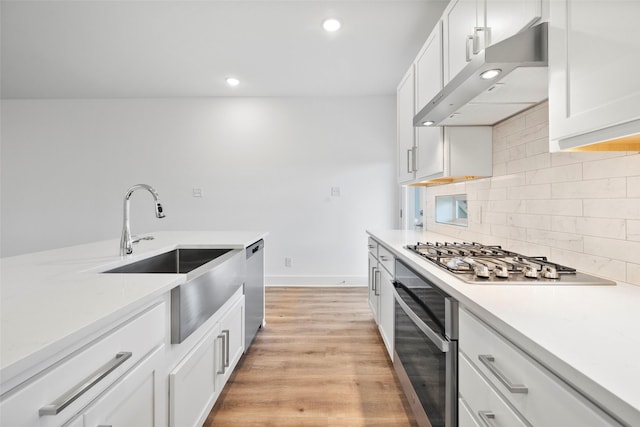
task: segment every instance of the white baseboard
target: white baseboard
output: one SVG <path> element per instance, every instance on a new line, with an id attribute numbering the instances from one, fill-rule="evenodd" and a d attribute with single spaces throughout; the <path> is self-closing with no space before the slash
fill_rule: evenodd
<path id="1" fill-rule="evenodd" d="M 265 286 L 330 286 L 343 287 L 368 286 L 368 278 L 364 276 L 265 276 Z"/>

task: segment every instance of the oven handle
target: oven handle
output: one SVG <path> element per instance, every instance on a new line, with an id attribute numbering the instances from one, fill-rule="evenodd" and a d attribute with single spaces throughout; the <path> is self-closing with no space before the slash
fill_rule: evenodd
<path id="1" fill-rule="evenodd" d="M 443 331 L 445 331 L 445 327 L 437 317 L 427 305 L 409 288 L 400 282 L 395 280 L 393 283 L 394 288 L 402 288 L 426 313 L 435 324 Z"/>
<path id="2" fill-rule="evenodd" d="M 394 287 L 394 296 L 395 300 L 400 306 L 405 313 L 412 321 L 430 340 L 434 344 L 438 347 L 439 350 L 445 353 L 450 351 L 450 342 L 443 339 L 423 322 L 410 308 L 402 299 Z"/>

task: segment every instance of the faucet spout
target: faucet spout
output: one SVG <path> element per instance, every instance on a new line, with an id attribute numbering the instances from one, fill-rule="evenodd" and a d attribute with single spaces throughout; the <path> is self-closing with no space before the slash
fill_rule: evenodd
<path id="1" fill-rule="evenodd" d="M 164 211 L 157 192 L 154 188 L 146 184 L 136 184 L 127 190 L 124 197 L 123 216 L 123 227 L 120 245 L 120 255 L 127 255 L 133 252 L 133 245 L 130 227 L 130 197 L 136 190 L 143 189 L 148 191 L 153 196 L 155 204 L 155 214 L 157 218 L 164 218 L 165 216 Z"/>

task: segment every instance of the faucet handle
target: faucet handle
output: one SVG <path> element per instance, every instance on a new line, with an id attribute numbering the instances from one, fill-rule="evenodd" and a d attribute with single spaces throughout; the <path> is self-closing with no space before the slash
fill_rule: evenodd
<path id="1" fill-rule="evenodd" d="M 147 236 L 139 237 L 135 236 L 132 240 L 132 244 L 138 243 L 143 240 L 154 240 L 154 236 L 150 236 L 151 235 Z"/>

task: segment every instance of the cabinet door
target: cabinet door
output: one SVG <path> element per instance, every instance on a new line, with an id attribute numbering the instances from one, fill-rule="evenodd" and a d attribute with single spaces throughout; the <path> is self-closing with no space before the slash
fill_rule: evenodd
<path id="1" fill-rule="evenodd" d="M 413 125 L 413 118 L 415 114 L 415 104 L 414 91 L 415 87 L 413 65 L 399 84 L 397 91 L 397 174 L 398 182 L 406 182 L 412 180 L 414 176 L 415 163 L 414 154 L 415 129 Z"/>
<path id="2" fill-rule="evenodd" d="M 416 95 L 416 111 L 420 110 L 443 88 L 442 57 L 442 24 L 440 20 L 436 25 L 415 60 L 415 75 L 416 85 L 415 89 Z"/>
<path id="3" fill-rule="evenodd" d="M 244 297 L 237 301 L 220 322 L 219 332 L 215 340 L 215 358 L 216 380 L 216 391 L 221 391 L 243 353 L 244 334 Z"/>
<path id="4" fill-rule="evenodd" d="M 370 254 L 368 263 L 369 267 L 368 301 L 374 318 L 377 324 L 379 323 L 378 312 L 378 289 L 379 285 L 378 283 L 379 279 L 378 262 L 376 258 Z"/>
<path id="5" fill-rule="evenodd" d="M 201 425 L 214 401 L 215 386 L 214 351 L 214 339 L 219 333 L 218 325 L 183 359 L 169 375 L 170 399 L 170 427 L 192 427 Z"/>
<path id="6" fill-rule="evenodd" d="M 492 176 L 492 128 L 488 126 L 466 126 L 462 127 L 445 127 L 445 176 L 457 177 L 464 176 Z"/>
<path id="7" fill-rule="evenodd" d="M 416 112 L 421 109 L 443 88 L 442 53 L 442 25 L 439 21 L 418 56 L 415 63 L 416 83 Z M 427 127 L 417 127 L 416 132 L 416 179 L 421 180 L 443 172 L 443 133 L 442 128 L 438 127 L 431 128 Z"/>
<path id="8" fill-rule="evenodd" d="M 486 37 L 486 45 L 494 44 L 511 36 L 528 27 L 541 18 L 542 14 L 542 0 L 483 0 L 485 5 L 485 25 L 488 29 Z"/>
<path id="9" fill-rule="evenodd" d="M 152 427 L 156 426 L 154 409 L 158 406 L 158 397 L 156 391 L 156 386 L 159 380 L 157 376 L 157 364 L 164 346 L 155 351 L 151 356 L 123 377 L 114 387 L 110 389 L 89 408 L 84 414 L 83 427 L 93 427 L 103 425 L 107 425 L 115 427 L 126 427 L 130 426 L 143 427 Z"/>
<path id="10" fill-rule="evenodd" d="M 380 273 L 380 316 L 379 329 L 384 343 L 387 349 L 389 356 L 393 361 L 394 341 L 394 314 L 395 306 L 393 289 L 393 278 L 385 268 L 381 268 Z"/>
<path id="11" fill-rule="evenodd" d="M 640 64 L 640 39 L 637 35 L 638 18 L 640 14 L 640 2 L 620 0 L 598 1 L 558 0 L 550 2 L 549 57 L 550 87 L 549 98 L 551 152 L 625 136 L 640 132 L 640 80 L 637 75 Z"/>
<path id="12" fill-rule="evenodd" d="M 444 61 L 443 65 L 444 73 L 444 83 L 446 84 L 461 71 L 470 59 L 468 53 L 473 54 L 472 39 L 474 35 L 474 30 L 478 25 L 477 13 L 478 13 L 476 0 L 452 0 L 443 15 L 443 21 Z"/>

